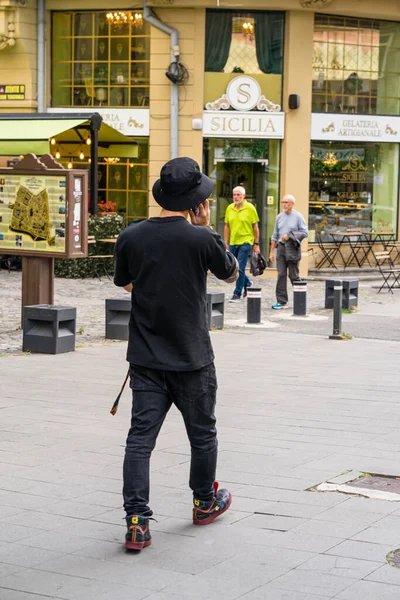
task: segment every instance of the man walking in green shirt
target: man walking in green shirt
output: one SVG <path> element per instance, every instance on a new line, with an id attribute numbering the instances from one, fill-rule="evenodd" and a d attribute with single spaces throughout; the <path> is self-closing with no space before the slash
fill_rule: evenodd
<path id="1" fill-rule="evenodd" d="M 252 248 L 254 252 L 259 253 L 259 230 L 258 223 L 259 219 L 256 208 L 249 202 L 245 200 L 246 190 L 243 186 L 238 186 L 233 189 L 233 203 L 228 206 L 225 214 L 224 241 L 227 249 L 237 258 L 239 265 L 239 276 L 236 282 L 236 287 L 230 302 L 240 302 L 242 294 L 243 288 L 251 287 L 252 283 L 246 275 L 245 270 L 249 253 Z"/>

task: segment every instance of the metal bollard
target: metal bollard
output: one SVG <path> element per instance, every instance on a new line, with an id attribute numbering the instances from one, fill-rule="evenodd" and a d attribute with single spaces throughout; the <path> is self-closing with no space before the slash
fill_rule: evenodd
<path id="1" fill-rule="evenodd" d="M 342 339 L 342 304 L 343 286 L 343 282 L 340 280 L 334 280 L 334 292 L 333 315 L 333 334 L 328 339 Z"/>
<path id="2" fill-rule="evenodd" d="M 261 323 L 261 288 L 251 288 L 247 290 L 247 323 Z"/>
<path id="3" fill-rule="evenodd" d="M 293 281 L 293 316 L 306 316 L 307 302 L 307 282 L 302 280 Z"/>

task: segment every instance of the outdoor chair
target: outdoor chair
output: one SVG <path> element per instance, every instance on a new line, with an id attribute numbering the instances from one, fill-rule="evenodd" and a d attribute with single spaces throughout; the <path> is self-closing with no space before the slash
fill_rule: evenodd
<path id="1" fill-rule="evenodd" d="M 108 254 L 104 255 L 98 254 L 91 255 L 89 254 L 87 258 L 88 260 L 93 261 L 93 264 L 95 275 L 101 281 L 101 275 L 106 276 L 110 280 L 111 278 L 107 268 L 108 261 L 113 258 L 113 254 Z M 96 240 L 94 236 L 88 236 L 88 245 L 95 244 L 102 240 Z"/>
<path id="2" fill-rule="evenodd" d="M 380 293 L 382 289 L 386 289 L 385 288 L 393 294 L 393 289 L 400 289 L 400 267 L 395 267 L 392 261 L 389 251 L 375 253 L 376 261 L 381 275 L 383 279 L 383 282 L 377 293 Z"/>
<path id="3" fill-rule="evenodd" d="M 391 259 L 394 265 L 398 264 L 400 261 L 400 243 L 398 242 L 386 242 L 385 246 L 385 250 L 389 251 Z"/>
<path id="4" fill-rule="evenodd" d="M 337 244 L 333 243 L 328 243 L 322 240 L 320 232 L 316 232 L 315 238 L 322 256 L 315 265 L 315 268 L 318 269 L 322 268 L 325 264 L 329 267 L 337 269 L 334 261 L 339 250 Z"/>

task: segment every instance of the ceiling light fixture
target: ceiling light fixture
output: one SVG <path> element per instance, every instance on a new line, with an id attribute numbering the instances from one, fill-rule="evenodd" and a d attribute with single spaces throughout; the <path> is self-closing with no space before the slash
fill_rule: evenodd
<path id="1" fill-rule="evenodd" d="M 135 26 L 141 28 L 143 25 L 143 17 L 141 13 L 129 13 L 122 11 L 112 12 L 107 13 L 106 17 L 108 22 L 113 25 L 121 25 L 125 24 L 129 22 Z"/>
<path id="2" fill-rule="evenodd" d="M 253 25 L 250 21 L 248 22 L 243 23 L 242 27 L 243 29 L 243 35 L 249 39 L 251 41 L 255 40 L 254 39 L 254 27 Z"/>
<path id="3" fill-rule="evenodd" d="M 334 152 L 328 152 L 330 153 L 326 153 L 324 160 L 322 161 L 325 166 L 332 167 L 336 166 L 336 165 L 338 162 L 338 160 Z"/>

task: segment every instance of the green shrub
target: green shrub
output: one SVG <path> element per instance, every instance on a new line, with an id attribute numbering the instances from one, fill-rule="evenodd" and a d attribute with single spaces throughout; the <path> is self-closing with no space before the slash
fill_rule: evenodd
<path id="1" fill-rule="evenodd" d="M 114 270 L 114 262 L 113 255 L 114 245 L 110 243 L 104 243 L 99 242 L 88 245 L 88 252 L 89 256 L 98 255 L 110 255 L 110 259 L 88 259 L 84 258 L 70 259 L 55 259 L 55 276 L 67 278 L 88 278 L 96 276 L 96 266 L 98 266 L 98 272 L 112 274 Z M 118 215 L 96 216 L 90 216 L 88 220 L 88 236 L 94 236 L 95 240 L 111 238 L 118 234 L 123 230 L 125 225 L 123 216 Z M 96 264 L 101 260 L 101 265 Z"/>

